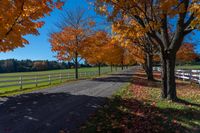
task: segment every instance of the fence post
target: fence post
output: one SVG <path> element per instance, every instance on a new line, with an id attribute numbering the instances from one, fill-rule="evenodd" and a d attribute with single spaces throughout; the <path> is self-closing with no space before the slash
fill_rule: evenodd
<path id="1" fill-rule="evenodd" d="M 80 72 L 78 73 L 80 80 L 82 77 L 82 72 Z"/>
<path id="2" fill-rule="evenodd" d="M 192 70 L 190 70 L 189 73 L 189 78 L 191 84 L 192 82 Z"/>
<path id="3" fill-rule="evenodd" d="M 37 76 L 36 74 L 35 79 L 36 87 L 38 87 L 38 81 Z"/>
<path id="4" fill-rule="evenodd" d="M 180 71 L 176 71 L 177 78 L 179 79 L 180 77 Z"/>
<path id="5" fill-rule="evenodd" d="M 199 76 L 198 83 L 200 84 L 199 80 L 200 82 L 200 74 L 197 76 Z"/>
<path id="6" fill-rule="evenodd" d="M 47 76 L 49 77 L 49 83 L 51 86 L 51 75 Z"/>
<path id="7" fill-rule="evenodd" d="M 20 89 L 22 89 L 23 88 L 22 77 L 21 75 L 19 78 Z"/>
<path id="8" fill-rule="evenodd" d="M 62 74 L 60 72 L 60 83 L 62 83 Z"/>
<path id="9" fill-rule="evenodd" d="M 67 73 L 67 79 L 69 79 L 69 73 Z"/>

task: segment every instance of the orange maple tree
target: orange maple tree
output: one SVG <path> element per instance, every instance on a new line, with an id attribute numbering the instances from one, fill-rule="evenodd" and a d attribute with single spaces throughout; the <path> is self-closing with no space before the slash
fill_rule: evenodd
<path id="1" fill-rule="evenodd" d="M 123 50 L 118 41 L 116 41 L 110 40 L 107 46 L 106 47 L 105 51 L 106 55 L 107 55 L 105 59 L 104 59 L 106 64 L 111 66 L 111 70 L 112 72 L 112 68 L 114 65 L 117 66 L 121 65 L 121 61 L 122 63 L 121 59 L 123 59 L 120 57 L 123 57 Z M 117 70 L 117 67 L 116 68 Z"/>
<path id="2" fill-rule="evenodd" d="M 144 59 L 139 61 L 140 65 L 141 63 L 146 73 L 148 80 L 154 80 L 153 75 L 153 56 L 158 49 L 158 47 L 155 42 L 154 40 L 149 37 L 144 35 L 145 32 L 143 28 L 142 28 L 136 23 L 132 20 L 128 18 L 124 18 L 124 20 L 120 20 L 114 21 L 112 26 L 112 30 L 115 34 L 116 40 L 119 40 L 123 42 L 124 41 L 124 39 L 128 46 L 132 47 L 132 55 L 136 55 L 133 58 L 139 59 L 138 58 L 137 54 L 139 50 L 143 56 L 139 56 Z M 135 54 L 134 53 L 135 51 Z"/>
<path id="3" fill-rule="evenodd" d="M 108 55 L 107 56 L 106 50 L 109 40 L 110 39 L 107 33 L 103 31 L 98 31 L 96 32 L 85 40 L 85 44 L 84 53 L 83 57 L 86 59 L 89 64 L 91 64 L 98 65 L 99 75 L 101 74 L 101 66 L 104 62 L 105 64 L 105 59 L 106 59 Z"/>
<path id="4" fill-rule="evenodd" d="M 178 52 L 177 53 L 177 57 L 176 57 L 178 62 L 188 62 L 194 60 L 197 56 L 197 54 L 195 52 L 195 48 L 194 44 L 188 43 L 184 43 L 180 48 Z"/>
<path id="5" fill-rule="evenodd" d="M 52 33 L 49 41 L 50 41 L 52 47 L 52 51 L 55 52 L 56 52 L 58 60 L 68 61 L 72 61 L 71 60 L 75 63 L 76 74 L 76 78 L 78 78 L 78 61 L 81 57 L 82 59 L 82 55 L 84 51 L 84 40 L 83 38 L 85 34 L 84 33 L 82 29 L 76 29 L 72 27 L 65 27 L 62 31 L 54 33 Z M 81 38 L 83 39 L 80 39 Z"/>
<path id="6" fill-rule="evenodd" d="M 83 57 L 84 56 L 84 52 L 89 52 L 84 50 L 86 45 L 85 44 L 85 40 L 89 37 L 90 37 L 93 32 L 92 29 L 94 26 L 95 22 L 91 20 L 89 16 L 86 16 L 86 14 L 85 10 L 81 9 L 78 8 L 78 9 L 74 11 L 68 11 L 67 9 L 64 15 L 64 19 L 58 27 L 60 28 L 60 31 L 51 33 L 50 38 L 50 40 L 49 40 L 52 46 L 52 51 L 56 52 L 58 60 L 71 61 L 73 61 L 75 65 L 75 76 L 77 80 L 78 78 L 78 66 L 80 61 Z"/>
<path id="7" fill-rule="evenodd" d="M 43 21 L 39 21 L 39 19 L 44 17 L 45 15 L 49 15 L 49 13 L 55 8 L 59 8 L 60 10 L 64 3 L 62 1 L 58 0 L 1 0 L 0 3 L 0 52 L 4 52 L 15 49 L 15 48 L 19 47 L 23 47 L 24 45 L 30 43 L 23 37 L 28 34 L 38 35 L 39 33 L 37 29 L 38 28 L 42 27 L 44 23 Z"/>

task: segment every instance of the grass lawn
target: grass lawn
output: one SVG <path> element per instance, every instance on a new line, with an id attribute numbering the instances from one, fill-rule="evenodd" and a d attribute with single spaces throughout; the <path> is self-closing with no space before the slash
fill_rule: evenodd
<path id="1" fill-rule="evenodd" d="M 182 66 L 176 66 L 177 69 L 199 69 L 200 71 L 200 65 L 186 65 Z"/>
<path id="2" fill-rule="evenodd" d="M 36 74 L 35 75 L 39 74 L 43 74 L 58 73 L 73 72 L 75 72 L 75 69 L 61 69 L 59 70 L 54 70 L 44 71 L 30 72 L 24 72 L 10 73 L 1 73 L 0 76 L 13 76 L 28 75 L 32 75 Z M 79 68 L 79 72 L 91 72 L 98 71 L 98 67 L 88 67 L 84 68 Z M 103 71 L 108 70 L 110 70 L 110 67 L 101 67 L 102 72 Z"/>
<path id="3" fill-rule="evenodd" d="M 10 73 L 0 74 L 0 77 L 2 77 L 6 76 L 6 78 L 0 78 L 0 86 L 8 85 L 13 84 L 19 84 L 19 78 L 22 74 L 24 76 L 23 81 L 24 79 L 23 83 L 34 82 L 31 84 L 23 85 L 23 87 L 21 90 L 20 86 L 14 86 L 2 88 L 0 88 L 0 96 L 7 96 L 24 93 L 30 92 L 36 90 L 44 89 L 48 87 L 56 86 L 57 85 L 74 80 L 75 80 L 74 73 L 75 70 L 73 69 L 65 69 L 63 70 L 54 70 L 46 71 L 32 72 L 28 72 Z M 81 68 L 80 67 L 79 72 L 96 72 L 96 73 L 92 75 L 87 75 L 85 78 L 85 75 L 79 75 L 80 80 L 81 79 L 86 78 L 92 78 L 96 76 L 98 76 L 98 68 L 96 67 L 90 67 L 88 68 Z M 48 80 L 46 81 L 37 85 L 39 86 L 36 86 L 35 81 L 35 77 L 34 75 L 53 74 L 56 76 L 54 73 L 57 73 L 57 78 L 58 80 L 52 81 L 51 84 L 49 84 L 48 79 L 48 75 L 41 76 L 39 77 L 44 79 L 38 80 L 38 82 L 41 81 Z M 59 79 L 59 73 L 65 74 L 66 73 L 72 73 L 72 75 L 66 79 L 63 79 L 62 82 Z M 110 67 L 103 67 L 101 68 L 102 74 L 104 74 L 110 72 L 112 72 L 111 71 Z M 8 80 L 15 80 L 17 81 L 9 82 L 3 82 Z M 113 73 L 115 71 L 114 67 L 113 69 Z M 33 75 L 31 76 L 25 77 L 28 75 Z M 120 70 L 119 67 L 118 70 Z M 12 77 L 15 76 L 17 77 Z"/>
<path id="4" fill-rule="evenodd" d="M 160 82 L 151 82 L 147 81 L 145 75 L 143 71 L 139 71 L 133 75 L 133 83 L 127 88 L 122 89 L 111 98 L 103 108 L 99 109 L 95 115 L 91 117 L 87 124 L 83 125 L 79 132 L 84 133 L 92 133 L 96 132 L 109 133 L 200 133 L 200 87 L 196 85 L 190 85 L 189 83 L 181 81 L 177 81 L 177 95 L 181 100 L 175 103 L 167 100 L 160 100 Z M 160 78 L 160 74 L 155 74 L 155 78 Z"/>

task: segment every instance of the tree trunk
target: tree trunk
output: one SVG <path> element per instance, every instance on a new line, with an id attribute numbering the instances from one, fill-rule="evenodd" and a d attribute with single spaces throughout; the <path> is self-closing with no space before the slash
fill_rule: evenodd
<path id="1" fill-rule="evenodd" d="M 176 81 L 175 76 L 175 65 L 176 55 L 174 54 L 170 54 L 167 59 L 166 61 L 167 67 L 166 65 L 167 71 L 167 99 L 171 100 L 175 100 L 177 99 L 176 92 L 176 86 L 175 79 Z"/>
<path id="2" fill-rule="evenodd" d="M 151 54 L 147 53 L 146 54 L 146 63 L 145 70 L 147 75 L 147 79 L 150 80 L 154 80 L 153 73 L 153 56 Z"/>
<path id="3" fill-rule="evenodd" d="M 167 75 L 166 71 L 167 73 L 166 66 L 166 61 L 164 56 L 166 55 L 162 54 L 161 55 L 160 59 L 161 57 L 161 82 L 162 86 L 161 91 L 161 96 L 163 99 L 167 98 Z"/>
<path id="4" fill-rule="evenodd" d="M 121 70 L 125 69 L 124 68 L 124 64 L 122 60 L 121 65 Z"/>
<path id="5" fill-rule="evenodd" d="M 78 75 L 78 53 L 76 51 L 75 56 L 75 78 L 78 79 L 79 78 Z"/>
<path id="6" fill-rule="evenodd" d="M 100 77 L 101 74 L 101 64 L 99 62 L 98 67 L 98 71 Z"/>
<path id="7" fill-rule="evenodd" d="M 111 66 L 111 72 L 113 72 L 113 65 L 111 64 L 110 68 Z"/>
<path id="8" fill-rule="evenodd" d="M 176 54 L 172 53 L 164 53 L 161 55 L 162 71 L 162 89 L 161 94 L 162 98 L 166 98 L 170 100 L 176 100 L 177 98 L 176 93 L 175 72 L 175 68 Z"/>

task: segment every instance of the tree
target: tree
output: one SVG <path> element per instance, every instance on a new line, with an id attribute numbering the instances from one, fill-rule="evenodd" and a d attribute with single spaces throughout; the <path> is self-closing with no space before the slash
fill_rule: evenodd
<path id="1" fill-rule="evenodd" d="M 52 51 L 56 52 L 57 53 L 57 57 L 60 61 L 61 60 L 73 61 L 75 65 L 75 76 L 77 80 L 78 78 L 78 66 L 79 62 L 82 58 L 83 52 L 87 52 L 88 51 L 84 51 L 85 44 L 84 42 L 87 37 L 89 37 L 92 33 L 91 29 L 94 25 L 92 20 L 87 16 L 85 16 L 86 12 L 82 9 L 78 9 L 73 12 L 74 11 L 66 11 L 63 17 L 64 17 L 63 20 L 58 26 L 59 27 L 61 31 L 57 32 L 51 33 L 50 40 L 49 40 L 52 46 Z"/>
<path id="2" fill-rule="evenodd" d="M 83 57 L 86 59 L 89 64 L 93 64 L 98 65 L 99 76 L 101 73 L 101 66 L 104 62 L 105 64 L 105 59 L 107 58 L 106 49 L 106 45 L 107 47 L 110 38 L 109 37 L 106 32 L 102 31 L 98 31 L 96 32 L 85 40 L 85 44 L 84 53 Z"/>
<path id="3" fill-rule="evenodd" d="M 146 35 L 155 41 L 158 46 L 159 46 L 161 59 L 162 69 L 162 98 L 167 98 L 171 100 L 176 100 L 177 98 L 176 94 L 175 71 L 176 54 L 179 49 L 183 43 L 184 37 L 196 29 L 199 29 L 200 19 L 200 4 L 198 0 L 163 0 L 136 0 L 132 1 L 122 0 L 118 1 L 114 0 L 96 0 L 96 5 L 101 13 L 106 14 L 110 20 L 115 21 L 121 19 L 128 18 L 138 25 L 143 29 L 145 35 Z"/>
<path id="4" fill-rule="evenodd" d="M 121 46 L 120 45 L 119 41 L 115 40 L 111 38 L 110 38 L 108 43 L 105 47 L 105 51 L 104 51 L 106 54 L 106 58 L 105 56 L 104 60 L 106 64 L 111 66 L 111 72 L 112 70 L 113 65 L 117 66 L 121 65 L 122 60 L 121 62 L 123 55 L 122 57 L 123 53 L 123 50 Z"/>
<path id="5" fill-rule="evenodd" d="M 48 69 L 48 63 L 44 61 L 37 61 L 33 63 L 32 70 L 39 71 L 43 71 Z"/>
<path id="6" fill-rule="evenodd" d="M 143 59 L 141 55 L 142 54 L 140 49 L 136 45 L 132 45 L 132 43 L 128 40 L 119 40 L 118 38 L 119 36 L 115 34 L 116 35 L 113 35 L 108 44 L 105 50 L 107 57 L 104 59 L 106 64 L 113 65 L 121 65 L 123 70 L 123 66 L 126 65 L 130 65 L 134 64 L 138 62 L 138 63 L 142 63 L 143 61 Z"/>
<path id="7" fill-rule="evenodd" d="M 54 8 L 58 8 L 60 9 L 64 3 L 59 0 L 53 1 L 55 0 L 1 0 L 0 3 L 0 52 L 4 52 L 15 49 L 15 48 L 20 47 L 24 47 L 24 45 L 30 43 L 23 37 L 28 34 L 38 35 L 39 33 L 37 29 L 38 28 L 42 27 L 44 23 L 43 21 L 38 21 L 38 20 L 46 15 L 50 15 L 49 14 Z"/>
<path id="8" fill-rule="evenodd" d="M 117 40 L 122 40 L 122 43 L 124 40 L 129 43 L 126 45 L 130 45 L 131 46 L 130 48 L 134 51 L 130 52 L 137 57 L 132 56 L 134 57 L 131 58 L 137 58 L 138 56 L 137 52 L 138 50 L 140 51 L 140 55 L 145 55 L 139 57 L 143 57 L 144 60 L 140 60 L 143 65 L 143 67 L 146 73 L 148 81 L 149 80 L 154 80 L 153 75 L 153 54 L 158 50 L 157 45 L 152 45 L 153 41 L 153 40 L 146 36 L 144 36 L 144 31 L 136 24 L 132 22 L 132 20 L 127 19 L 125 20 L 120 20 L 115 22 L 112 27 L 113 32 L 118 35 L 115 35 Z M 136 52 L 136 54 L 132 53 L 135 52 Z M 134 27 L 134 28 L 131 27 L 135 26 Z M 144 52 L 141 52 L 142 51 Z"/>
<path id="9" fill-rule="evenodd" d="M 195 60 L 196 57 L 197 59 L 197 54 L 195 53 L 195 49 L 194 44 L 188 43 L 184 43 L 180 48 L 177 53 L 177 57 L 176 58 L 179 63 L 183 62 L 187 62 Z"/>

